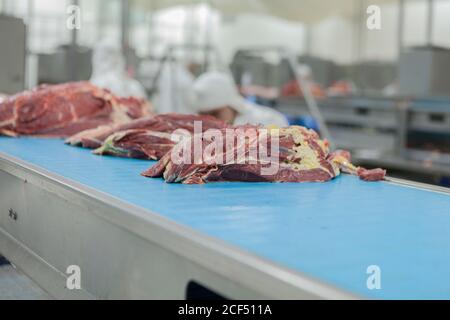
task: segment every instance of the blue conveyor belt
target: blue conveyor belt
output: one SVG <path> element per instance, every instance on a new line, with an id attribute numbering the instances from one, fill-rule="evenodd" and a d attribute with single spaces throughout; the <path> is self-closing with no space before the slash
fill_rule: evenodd
<path id="1" fill-rule="evenodd" d="M 131 203 L 148 209 L 176 222 L 212 236 L 281 265 L 294 269 L 350 292 L 371 298 L 450 298 L 450 282 L 448 276 L 450 269 L 450 195 L 386 183 L 367 183 L 350 176 L 341 176 L 328 183 L 281 184 L 259 183 L 216 183 L 204 185 L 165 184 L 161 179 L 141 178 L 140 173 L 153 163 L 145 161 L 95 156 L 90 151 L 64 145 L 62 141 L 26 138 L 16 139 L 0 137 L 0 151 L 28 162 Z M 369 265 L 378 265 L 381 269 L 381 290 L 369 290 L 366 285 L 367 275 L 366 270 Z"/>

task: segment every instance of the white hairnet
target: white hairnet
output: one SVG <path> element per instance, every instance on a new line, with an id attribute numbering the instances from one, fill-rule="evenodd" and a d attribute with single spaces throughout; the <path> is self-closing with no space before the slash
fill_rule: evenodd
<path id="1" fill-rule="evenodd" d="M 231 76 L 225 73 L 217 72 L 209 72 L 200 76 L 196 81 L 193 88 L 192 107 L 194 112 L 208 112 L 223 107 L 230 106 L 238 112 L 243 110 L 245 103 L 244 99 L 241 97 Z"/>
<path id="2" fill-rule="evenodd" d="M 194 85 L 193 92 L 193 98 L 192 107 L 194 112 L 207 112 L 226 106 L 231 107 L 238 112 L 233 124 L 237 125 L 252 124 L 259 124 L 268 125 L 273 124 L 283 127 L 288 125 L 287 119 L 279 112 L 268 107 L 256 105 L 257 104 L 248 103 L 241 97 L 231 76 L 225 73 L 214 72 L 204 74 L 198 78 Z"/>

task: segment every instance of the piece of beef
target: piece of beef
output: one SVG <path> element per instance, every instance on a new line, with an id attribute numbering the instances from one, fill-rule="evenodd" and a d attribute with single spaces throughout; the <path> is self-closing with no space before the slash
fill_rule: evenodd
<path id="1" fill-rule="evenodd" d="M 334 178 L 340 174 L 340 169 L 348 173 L 356 175 L 367 181 L 376 181 L 384 179 L 385 170 L 379 169 L 369 170 L 353 166 L 350 161 L 350 153 L 342 150 L 329 154 L 329 143 L 325 140 L 321 140 L 315 132 L 299 126 L 295 126 L 269 131 L 260 127 L 253 127 L 253 133 L 250 125 L 243 128 L 229 128 L 220 130 L 219 134 L 208 131 L 204 134 L 185 138 L 175 145 L 172 150 L 164 155 L 160 161 L 142 174 L 147 177 L 163 177 L 167 183 L 199 184 L 216 181 L 273 182 L 324 182 Z M 197 144 L 202 146 L 200 152 L 194 153 Z M 265 139 L 267 135 L 274 139 Z"/>
<path id="2" fill-rule="evenodd" d="M 86 148 L 99 148 L 108 137 L 113 134 L 122 131 L 134 129 L 145 129 L 154 132 L 159 132 L 172 133 L 178 129 L 183 129 L 190 133 L 194 133 L 194 121 L 201 122 L 201 130 L 202 132 L 212 128 L 225 128 L 227 127 L 226 123 L 211 116 L 199 115 L 172 114 L 163 114 L 155 115 L 135 120 L 128 123 L 116 125 L 102 126 L 94 129 L 81 132 L 67 139 L 66 143 L 73 145 L 80 145 Z"/>
<path id="3" fill-rule="evenodd" d="M 386 170 L 380 168 L 372 169 L 366 169 L 362 167 L 358 167 L 357 174 L 360 179 L 367 181 L 377 181 L 384 180 L 386 174 Z"/>
<path id="4" fill-rule="evenodd" d="M 0 134 L 12 136 L 28 135 L 50 137 L 67 137 L 84 130 L 94 128 L 100 125 L 125 122 L 148 115 L 150 111 L 150 107 L 145 101 L 134 98 L 119 98 L 108 91 L 97 87 L 88 82 L 74 82 L 56 85 L 42 85 L 32 90 L 23 92 L 9 97 L 0 104 Z"/>
<path id="5" fill-rule="evenodd" d="M 269 130 L 258 127 L 252 128 L 248 126 L 244 129 L 234 128 L 223 129 L 218 132 L 207 131 L 205 134 L 183 139 L 155 165 L 142 174 L 147 177 L 162 177 L 169 183 L 197 184 L 216 181 L 276 182 L 320 182 L 327 181 L 339 175 L 339 169 L 337 165 L 326 158 L 329 156 L 328 143 L 320 139 L 314 131 L 298 126 L 293 126 L 277 130 Z M 201 152 L 194 153 L 196 145 L 202 145 Z M 275 140 L 265 139 L 272 136 Z"/>
<path id="6" fill-rule="evenodd" d="M 99 148 L 94 151 L 95 154 L 104 155 L 111 155 L 116 156 L 142 159 L 157 160 L 163 157 L 181 138 L 180 136 L 168 133 L 151 131 L 152 130 L 140 129 L 132 129 L 130 130 L 120 131 L 109 136 Z"/>
<path id="7" fill-rule="evenodd" d="M 377 181 L 384 180 L 386 174 L 386 170 L 380 168 L 372 169 L 367 169 L 363 167 L 358 167 L 354 166 L 351 162 L 351 155 L 348 151 L 342 150 L 337 150 L 331 154 L 328 158 L 331 162 L 332 161 L 337 164 L 341 170 L 346 173 L 358 176 L 361 179 L 367 181 Z"/>

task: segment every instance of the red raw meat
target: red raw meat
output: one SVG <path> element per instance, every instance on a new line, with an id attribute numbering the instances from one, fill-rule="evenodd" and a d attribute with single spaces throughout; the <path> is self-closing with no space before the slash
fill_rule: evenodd
<path id="1" fill-rule="evenodd" d="M 350 173 L 358 175 L 363 179 L 372 181 L 384 179 L 385 171 L 380 169 L 369 171 L 361 168 L 353 172 L 350 168 L 355 168 L 349 161 L 349 153 L 342 151 L 330 154 L 328 142 L 320 139 L 314 131 L 298 126 L 278 129 L 278 144 L 273 151 L 270 138 L 267 143 L 261 138 L 265 129 L 258 127 L 253 128 L 257 133 L 242 139 L 225 140 L 225 145 L 229 144 L 231 148 L 216 148 L 211 157 L 202 153 L 184 158 L 179 150 L 193 150 L 199 140 L 203 150 L 214 144 L 215 138 L 211 138 L 205 135 L 184 139 L 180 142 L 157 163 L 142 174 L 147 177 L 163 177 L 167 183 L 199 184 L 216 181 L 272 182 L 324 182 L 332 179 L 340 174 L 340 168 Z M 263 174 L 262 169 L 269 166 L 268 158 L 255 157 L 262 145 L 270 158 L 277 159 L 278 166 L 277 170 L 269 174 Z M 222 129 L 222 136 L 226 137 L 229 130 L 235 131 L 243 128 Z M 253 154 L 251 150 L 257 146 L 259 150 Z M 231 154 L 233 161 L 226 161 Z M 244 130 L 251 129 L 249 125 Z M 173 160 L 178 157 L 177 163 Z M 270 131 L 271 136 L 274 131 Z"/>
<path id="2" fill-rule="evenodd" d="M 155 115 L 135 120 L 127 123 L 115 125 L 103 126 L 94 129 L 81 132 L 67 139 L 66 142 L 72 145 L 80 145 L 86 148 L 99 148 L 108 137 L 113 134 L 122 131 L 134 129 L 143 129 L 155 132 L 173 133 L 176 129 L 184 129 L 190 133 L 194 133 L 194 121 L 201 121 L 203 132 L 211 128 L 226 128 L 228 124 L 211 116 L 199 115 L 189 115 L 170 113 L 172 114 L 163 114 Z"/>
<path id="3" fill-rule="evenodd" d="M 367 169 L 363 167 L 358 167 L 354 166 L 351 162 L 351 156 L 350 152 L 343 150 L 339 150 L 334 152 L 327 158 L 337 164 L 342 171 L 346 173 L 358 176 L 361 179 L 367 181 L 377 181 L 384 180 L 386 174 L 386 170 L 380 168 L 372 169 Z"/>
<path id="4" fill-rule="evenodd" d="M 363 180 L 368 181 L 379 181 L 384 179 L 386 174 L 386 170 L 379 168 L 369 170 L 362 167 L 359 167 L 357 171 L 357 175 Z"/>
<path id="5" fill-rule="evenodd" d="M 181 137 L 173 135 L 173 134 L 142 129 L 132 129 L 130 130 L 120 131 L 109 136 L 105 141 L 102 146 L 94 151 L 95 154 L 104 155 L 111 155 L 115 156 L 133 158 L 155 160 L 162 158 L 167 152 L 169 152 L 176 143 Z"/>
<path id="6" fill-rule="evenodd" d="M 0 103 L 0 134 L 12 136 L 28 135 L 50 137 L 66 137 L 87 129 L 95 128 L 101 125 L 125 122 L 148 115 L 150 111 L 150 107 L 145 101 L 134 98 L 119 98 L 108 91 L 97 87 L 88 82 L 75 82 L 57 85 L 42 85 L 33 90 L 23 92 L 13 96 Z"/>
<path id="7" fill-rule="evenodd" d="M 268 156 L 278 160 L 278 171 L 268 174 L 262 174 L 262 169 L 269 166 L 267 159 L 256 157 L 252 150 L 253 146 L 258 145 L 258 153 L 261 147 L 259 145 L 263 136 L 263 128 L 254 127 L 256 134 L 244 139 L 244 144 L 237 139 L 230 141 L 226 140 L 225 144 L 230 144 L 232 148 L 217 150 L 214 159 L 196 159 L 192 156 L 188 163 L 175 164 L 173 160 L 173 153 L 175 149 L 167 154 L 155 165 L 142 174 L 148 177 L 164 177 L 165 181 L 171 183 L 175 182 L 187 184 L 198 184 L 215 181 L 277 182 L 321 182 L 330 180 L 339 174 L 339 168 L 332 162 L 327 160 L 328 152 L 328 143 L 319 139 L 318 135 L 314 131 L 298 126 L 293 126 L 279 130 L 278 148 L 273 149 L 269 139 L 268 144 L 264 142 L 260 145 L 267 149 Z M 176 147 L 181 147 L 182 144 L 191 144 L 191 150 L 194 150 L 195 137 L 181 141 Z M 204 136 L 200 138 L 204 149 L 214 141 Z M 234 161 L 227 161 L 227 156 L 231 155 Z M 236 131 L 243 128 L 230 129 L 237 135 Z M 226 130 L 222 130 L 223 136 L 227 136 Z M 243 130 L 252 129 L 247 126 Z"/>

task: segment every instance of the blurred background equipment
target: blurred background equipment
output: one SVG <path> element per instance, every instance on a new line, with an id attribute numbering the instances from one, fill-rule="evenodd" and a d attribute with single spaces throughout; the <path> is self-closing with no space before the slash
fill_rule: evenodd
<path id="1" fill-rule="evenodd" d="M 26 41 L 27 31 L 22 19 L 0 14 L 0 92 L 3 93 L 13 94 L 24 89 L 25 83 L 25 67 Z"/>
<path id="2" fill-rule="evenodd" d="M 51 53 L 40 53 L 37 55 L 38 65 L 38 76 L 37 83 L 45 83 L 54 84 L 71 81 L 85 80 L 89 78 L 92 72 L 92 67 L 91 63 L 92 55 L 92 49 L 87 47 L 67 45 L 60 45 Z M 77 61 L 77 68 L 73 68 L 72 63 L 73 60 Z"/>
<path id="3" fill-rule="evenodd" d="M 400 57 L 399 72 L 399 95 L 422 96 L 450 96 L 450 74 L 442 70 L 450 70 L 450 50 L 445 48 L 435 47 L 432 46 L 428 47 L 414 47 L 404 51 Z"/>

